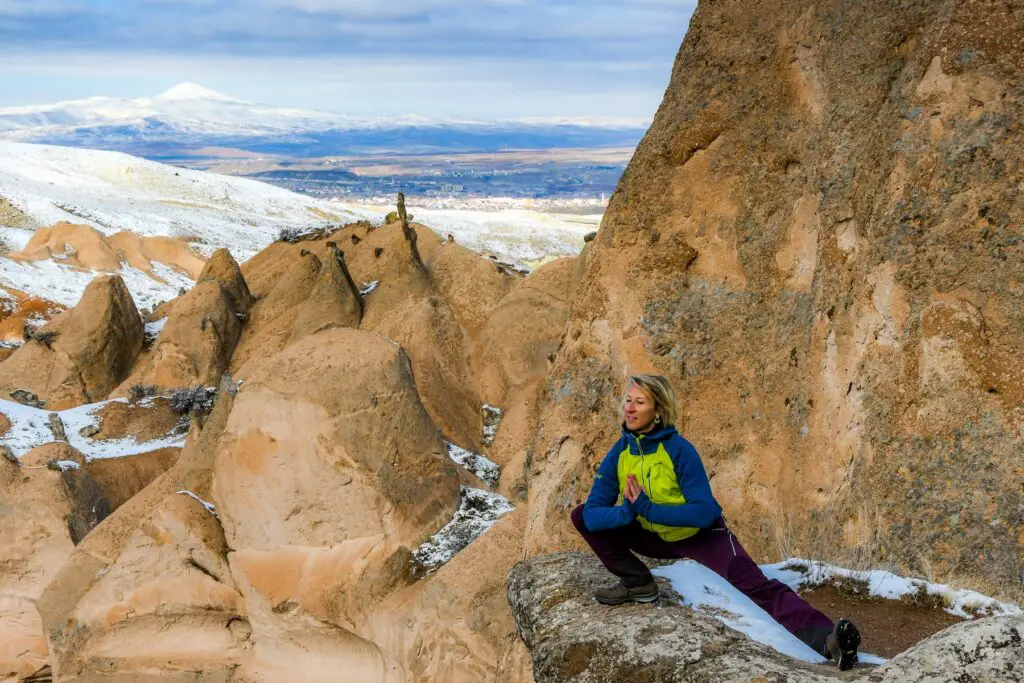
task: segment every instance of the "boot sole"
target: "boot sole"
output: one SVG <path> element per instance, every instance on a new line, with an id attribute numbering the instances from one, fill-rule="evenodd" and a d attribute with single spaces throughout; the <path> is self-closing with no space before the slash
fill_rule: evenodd
<path id="1" fill-rule="evenodd" d="M 836 642 L 842 652 L 837 663 L 839 670 L 849 670 L 858 662 L 857 651 L 861 642 L 861 637 L 857 628 L 852 622 L 844 619 L 838 624 L 836 634 Z"/>
<path id="2" fill-rule="evenodd" d="M 595 600 L 602 604 L 609 605 L 620 605 L 628 602 L 647 603 L 653 602 L 659 598 L 661 592 L 655 592 L 655 593 L 639 595 L 633 595 L 619 599 L 615 599 L 603 598 L 595 596 Z"/>

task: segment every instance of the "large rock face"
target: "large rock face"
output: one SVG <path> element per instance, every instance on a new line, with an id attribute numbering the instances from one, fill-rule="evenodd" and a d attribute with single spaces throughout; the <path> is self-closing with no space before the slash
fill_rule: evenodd
<path id="1" fill-rule="evenodd" d="M 517 564 L 509 574 L 508 596 L 520 633 L 532 653 L 536 683 L 628 683 L 640 679 L 652 683 L 783 681 L 790 683 L 822 683 L 829 681 L 958 683 L 962 681 L 1024 681 L 1024 616 L 995 617 L 957 624 L 919 644 L 880 667 L 839 672 L 834 666 L 806 664 L 786 657 L 721 624 L 715 618 L 673 603 L 670 588 L 657 605 L 634 605 L 610 607 L 599 604 L 590 595 L 594 589 L 608 584 L 609 576 L 595 556 L 561 552 Z"/>
<path id="2" fill-rule="evenodd" d="M 403 680 L 392 655 L 357 634 L 357 623 L 378 604 L 380 597 L 408 581 L 412 548 L 451 519 L 459 498 L 459 480 L 439 433 L 419 401 L 407 356 L 396 344 L 376 334 L 344 327 L 320 331 L 251 366 L 216 449 L 212 491 L 230 551 L 228 558 L 253 627 L 254 655 L 245 669 L 259 680 L 311 680 L 319 672 L 343 665 L 355 680 Z"/>
<path id="3" fill-rule="evenodd" d="M 1024 318 L 1021 197 L 1024 97 L 1021 79 L 1024 6 L 991 2 L 750 3 L 730 0 L 700 4 L 679 55 L 662 105 L 613 197 L 592 251 L 550 382 L 549 411 L 537 449 L 538 473 L 572 494 L 537 499 L 537 537 L 560 538 L 567 508 L 585 494 L 595 465 L 616 433 L 617 399 L 627 372 L 657 371 L 674 379 L 682 402 L 681 428 L 700 449 L 727 514 L 758 557 L 773 557 L 780 547 L 841 561 L 887 561 L 913 573 L 957 577 L 1007 596 L 1022 596 L 1024 520 L 1021 479 Z"/>
<path id="4" fill-rule="evenodd" d="M 0 365 L 0 389 L 5 394 L 20 389 L 30 391 L 46 402 L 46 408 L 58 410 L 103 399 L 127 376 L 143 344 L 143 324 L 130 294 L 120 277 L 103 275 L 96 278 L 89 284 L 75 308 L 64 312 L 34 334 L 35 340 L 29 341 Z"/>

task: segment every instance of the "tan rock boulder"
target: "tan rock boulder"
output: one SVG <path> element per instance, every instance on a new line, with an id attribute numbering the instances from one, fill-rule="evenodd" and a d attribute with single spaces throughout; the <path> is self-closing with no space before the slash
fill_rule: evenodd
<path id="1" fill-rule="evenodd" d="M 44 260 L 54 260 L 80 269 L 113 272 L 119 271 L 124 263 L 154 277 L 159 277 L 154 271 L 154 262 L 185 273 L 194 280 L 203 268 L 204 260 L 191 249 L 188 243 L 172 237 L 142 236 L 126 231 L 105 235 L 91 226 L 59 222 L 53 226 L 37 230 L 24 249 L 9 254 L 10 258 L 33 261 Z"/>
<path id="2" fill-rule="evenodd" d="M 197 384 L 216 386 L 225 371 L 242 334 L 242 325 L 252 299 L 239 268 L 226 250 L 218 250 L 204 268 L 195 287 L 160 310 L 167 319 L 151 350 L 132 372 L 132 376 L 118 388 L 116 395 L 123 397 L 134 384 L 153 384 L 159 387 L 182 387 Z"/>
<path id="3" fill-rule="evenodd" d="M 195 424 L 188 441 L 174 465 L 111 514 L 78 545 L 52 577 L 36 603 L 44 632 L 49 635 L 54 680 L 72 680 L 78 673 L 99 678 L 107 653 L 113 654 L 112 676 L 124 667 L 130 680 L 139 680 L 150 667 L 159 680 L 195 680 L 194 669 L 187 669 L 189 661 L 199 662 L 211 670 L 210 680 L 223 680 L 226 671 L 237 664 L 248 637 L 249 625 L 228 614 L 237 593 L 224 570 L 223 536 L 219 529 L 211 526 L 213 518 L 200 503 L 177 491 L 188 491 L 208 501 L 213 452 L 233 403 L 229 385 L 221 388 L 219 401 L 200 432 Z M 115 567 L 130 596 L 128 605 L 121 602 L 126 597 L 102 581 Z M 77 631 L 69 627 L 81 616 L 90 628 Z M 175 636 L 162 641 L 154 633 L 167 631 Z M 146 646 L 159 639 L 163 649 L 153 650 Z M 199 578 L 198 574 L 212 579 L 218 586 Z M 165 601 L 169 608 L 163 613 L 158 606 Z M 117 633 L 126 632 L 123 643 Z M 71 673 L 63 675 L 65 665 Z"/>
<path id="4" fill-rule="evenodd" d="M 215 516 L 199 501 L 187 494 L 169 494 L 136 526 L 116 560 L 105 568 L 51 636 L 57 667 L 55 681 L 101 680 L 114 673 L 123 680 L 158 677 L 162 680 L 222 680 L 244 660 L 252 646 L 242 598 L 231 578 L 223 535 Z"/>
<path id="5" fill-rule="evenodd" d="M 459 478 L 436 428 L 420 403 L 407 358 L 398 346 L 371 332 L 335 327 L 318 332 L 255 364 L 249 371 L 217 447 L 212 492 L 226 534 L 233 574 L 246 600 L 256 644 L 252 670 L 273 680 L 283 680 L 284 665 L 302 649 L 310 667 L 347 661 L 374 680 L 387 680 L 393 667 L 377 647 L 354 633 L 355 618 L 379 599 L 379 591 L 355 589 L 379 574 L 396 575 L 389 568 L 397 561 L 408 570 L 409 548 L 448 522 L 459 501 Z"/>
<path id="6" fill-rule="evenodd" d="M 231 365 L 232 372 L 242 377 L 246 376 L 246 366 L 270 356 L 307 335 L 327 326 L 357 327 L 362 314 L 362 301 L 345 264 L 344 257 L 331 240 L 300 243 L 311 248 L 276 243 L 256 256 L 262 263 L 261 283 L 264 293 L 252 310 Z M 272 280 L 267 273 L 278 273 Z"/>
<path id="7" fill-rule="evenodd" d="M 351 252 L 350 268 L 356 280 L 375 281 L 379 284 L 365 299 L 362 329 L 375 331 L 399 343 L 409 355 L 418 391 L 429 414 L 447 438 L 464 447 L 478 449 L 480 444 L 480 400 L 477 395 L 473 376 L 469 343 L 466 334 L 448 301 L 435 286 L 430 274 L 413 259 L 400 222 L 372 230 Z M 435 257 L 440 240 L 432 231 L 412 225 L 417 235 L 417 249 L 427 264 Z"/>
<path id="8" fill-rule="evenodd" d="M 359 628 L 360 633 L 387 652 L 395 654 L 402 668 L 404 681 L 423 680 L 472 683 L 476 681 L 531 682 L 528 656 L 525 671 L 508 665 L 520 642 L 508 604 L 504 583 L 512 566 L 518 561 L 526 509 L 522 508 L 508 515 L 434 573 L 413 584 L 395 591 L 375 605 Z"/>
<path id="9" fill-rule="evenodd" d="M 115 272 L 121 268 L 117 250 L 108 244 L 103 234 L 91 226 L 60 222 L 53 226 L 41 228 L 36 231 L 24 249 L 10 254 L 11 258 L 36 261 L 37 260 L 54 259 L 81 268 Z"/>
<path id="10" fill-rule="evenodd" d="M 29 469 L 0 458 L 0 544 L 3 560 L 0 564 L 0 680 L 19 680 L 32 674 L 48 663 L 49 649 L 36 603 L 50 579 L 56 574 L 74 547 L 68 531 L 67 517 L 70 505 L 60 472 L 49 470 L 45 466 Z"/>
<path id="11" fill-rule="evenodd" d="M 412 544 L 424 530 L 438 528 L 450 518 L 458 500 L 458 484 L 454 466 L 447 457 L 439 434 L 420 403 L 405 354 L 394 344 L 373 333 L 336 327 L 316 333 L 253 367 L 235 400 L 235 407 L 219 444 L 214 477 L 214 494 L 231 547 L 270 551 L 284 545 L 329 546 L 342 541 L 385 534 L 393 545 Z M 391 510 L 382 518 L 376 510 Z"/>
<path id="12" fill-rule="evenodd" d="M 385 315 L 374 309 L 378 302 L 370 302 L 363 328 L 376 331 L 397 342 L 409 355 L 417 390 L 430 416 L 447 438 L 461 446 L 475 450 L 480 448 L 482 423 L 480 408 L 482 403 L 476 391 L 468 340 L 452 310 L 440 296 L 419 294 L 408 297 Z"/>
<path id="13" fill-rule="evenodd" d="M 294 342 L 326 326 L 358 327 L 362 316 L 362 300 L 348 271 L 341 251 L 336 251 L 323 261 L 317 281 L 304 302 L 299 306 L 290 340 Z"/>
<path id="14" fill-rule="evenodd" d="M 231 362 L 231 372 L 242 377 L 247 375 L 241 370 L 246 363 L 271 356 L 285 347 L 290 340 L 300 310 L 319 281 L 322 261 L 310 251 L 295 258 L 286 257 L 290 264 L 287 270 L 275 281 L 273 286 L 254 306 L 248 319 L 240 341 Z"/>
<path id="15" fill-rule="evenodd" d="M 176 238 L 160 236 L 142 236 L 129 231 L 123 231 L 105 237 L 105 241 L 118 255 L 121 260 L 127 262 L 130 266 L 154 276 L 153 264 L 160 264 L 184 273 L 194 280 L 199 278 L 206 265 L 206 261 L 193 250 L 188 242 Z"/>
<path id="16" fill-rule="evenodd" d="M 255 301 L 240 267 L 228 250 L 223 248 L 215 250 L 209 259 L 204 265 L 196 278 L 197 284 L 209 280 L 217 282 L 226 292 L 236 311 L 244 314 L 248 313 Z"/>
<path id="17" fill-rule="evenodd" d="M 502 405 L 506 403 L 506 397 L 521 388 L 545 380 L 553 357 L 559 348 L 574 292 L 581 279 L 580 262 L 575 258 L 563 258 L 545 264 L 520 281 L 492 310 L 475 342 L 474 362 L 482 395 L 489 404 Z"/>
<path id="18" fill-rule="evenodd" d="M 89 284 L 76 307 L 63 313 L 35 333 L 38 340 L 26 344 L 0 364 L 0 390 L 5 394 L 18 389 L 31 391 L 47 402 L 47 409 L 59 409 L 101 400 L 126 377 L 143 344 L 143 325 L 131 296 L 119 276 L 99 276 Z"/>
<path id="19" fill-rule="evenodd" d="M 439 291 L 448 302 L 460 323 L 471 338 L 486 321 L 491 313 L 511 290 L 518 285 L 522 277 L 508 272 L 493 261 L 485 258 L 454 242 L 448 242 L 438 248 L 435 255 L 427 264 L 431 278 Z"/>

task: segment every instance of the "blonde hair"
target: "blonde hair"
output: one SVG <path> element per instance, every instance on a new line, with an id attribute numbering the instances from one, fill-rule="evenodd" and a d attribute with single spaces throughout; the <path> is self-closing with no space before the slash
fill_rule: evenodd
<path id="1" fill-rule="evenodd" d="M 624 408 L 626 395 L 630 386 L 636 386 L 642 390 L 654 400 L 656 409 L 656 414 L 660 419 L 659 426 L 667 426 L 674 425 L 678 416 L 676 395 L 670 380 L 666 377 L 658 375 L 631 375 L 622 400 Z"/>

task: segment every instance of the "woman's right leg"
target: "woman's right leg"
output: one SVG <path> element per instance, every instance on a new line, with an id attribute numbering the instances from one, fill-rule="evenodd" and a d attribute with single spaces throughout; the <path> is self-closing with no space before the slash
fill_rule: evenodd
<path id="1" fill-rule="evenodd" d="M 621 579 L 624 586 L 634 588 L 647 585 L 653 582 L 653 576 L 645 564 L 633 554 L 634 551 L 649 557 L 671 558 L 675 557 L 668 545 L 655 534 L 644 529 L 636 522 L 624 527 L 598 532 L 590 532 L 586 527 L 582 516 L 583 506 L 581 505 L 572 510 L 571 517 L 574 526 L 609 571 Z"/>

